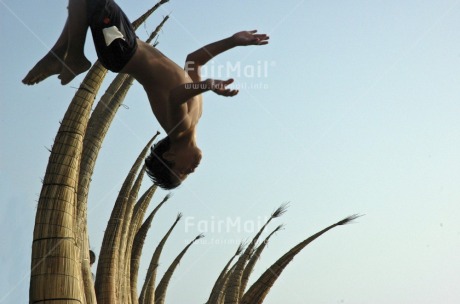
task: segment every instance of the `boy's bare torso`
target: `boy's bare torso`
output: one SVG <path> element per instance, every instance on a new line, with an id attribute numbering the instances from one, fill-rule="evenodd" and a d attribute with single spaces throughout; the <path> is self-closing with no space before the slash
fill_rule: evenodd
<path id="1" fill-rule="evenodd" d="M 194 129 L 202 114 L 202 95 L 200 94 L 190 98 L 187 102 L 182 104 L 180 110 L 180 115 L 169 113 L 170 92 L 175 88 L 180 85 L 193 82 L 192 78 L 188 75 L 187 71 L 182 68 L 155 48 L 142 41 L 138 40 L 138 49 L 133 57 L 125 67 L 122 72 L 128 73 L 134 77 L 144 88 L 147 94 L 153 112 L 163 129 L 168 133 L 176 133 L 175 131 Z"/>

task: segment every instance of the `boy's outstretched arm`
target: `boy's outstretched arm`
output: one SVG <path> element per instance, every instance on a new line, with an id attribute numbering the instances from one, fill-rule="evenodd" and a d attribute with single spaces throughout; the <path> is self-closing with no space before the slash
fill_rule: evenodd
<path id="1" fill-rule="evenodd" d="M 181 85 L 171 90 L 169 100 L 171 106 L 179 106 L 186 102 L 195 96 L 203 93 L 210 90 L 216 93 L 216 94 L 228 97 L 235 96 L 238 92 L 238 90 L 227 89 L 227 86 L 233 83 L 233 79 L 223 80 L 208 79 L 200 82 L 186 83 Z"/>
<path id="2" fill-rule="evenodd" d="M 256 34 L 258 30 L 254 30 L 250 31 L 242 31 L 235 34 L 230 37 L 224 39 L 207 45 L 191 53 L 187 56 L 185 69 L 194 82 L 201 81 L 200 74 L 200 68 L 214 57 L 232 48 L 237 46 L 260 45 L 268 44 L 269 35 L 263 34 Z"/>

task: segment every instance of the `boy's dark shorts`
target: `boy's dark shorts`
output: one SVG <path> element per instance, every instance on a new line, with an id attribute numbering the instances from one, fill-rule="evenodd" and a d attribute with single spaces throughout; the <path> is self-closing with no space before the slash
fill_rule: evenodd
<path id="1" fill-rule="evenodd" d="M 120 72 L 133 56 L 137 48 L 136 36 L 130 21 L 118 5 L 112 0 L 87 0 L 87 11 L 88 23 L 91 30 L 96 50 L 99 60 L 104 67 L 114 72 Z"/>

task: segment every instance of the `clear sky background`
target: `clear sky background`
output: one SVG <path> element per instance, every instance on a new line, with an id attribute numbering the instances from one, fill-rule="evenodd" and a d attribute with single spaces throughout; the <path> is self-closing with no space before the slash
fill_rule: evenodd
<path id="1" fill-rule="evenodd" d="M 144 40 L 166 14 L 172 13 L 159 37 L 159 49 L 182 66 L 188 52 L 238 31 L 256 29 L 271 36 L 268 46 L 233 49 L 211 61 L 209 72 L 219 66 L 240 65 L 240 71 L 223 68 L 217 78 L 234 77 L 241 94 L 231 99 L 208 93 L 204 97 L 204 114 L 199 126 L 198 143 L 204 154 L 202 163 L 157 215 L 145 246 L 140 278 L 144 277 L 153 250 L 178 213 L 183 212 L 184 218 L 166 245 L 160 270 L 161 274 L 187 242 L 200 232 L 205 232 L 204 243 L 194 245 L 183 259 L 170 284 L 167 303 L 205 303 L 216 277 L 241 240 L 249 240 L 266 217 L 283 202 L 290 202 L 289 212 L 269 226 L 269 230 L 284 222 L 287 226 L 273 238 L 252 275 L 254 280 L 280 256 L 303 239 L 350 214 L 366 214 L 356 224 L 336 228 L 313 243 L 296 257 L 273 287 L 264 303 L 460 303 L 460 187 L 460 36 L 460 1 L 447 0 L 433 1 L 185 1 L 173 0 L 137 31 Z M 0 30 L 2 41 L 0 52 L 0 143 L 0 198 L 2 205 L 0 216 L 0 303 L 23 303 L 28 301 L 32 235 L 37 202 L 53 139 L 82 75 L 63 88 L 55 76 L 34 87 L 26 87 L 20 82 L 27 72 L 50 48 L 60 33 L 66 17 L 66 0 L 28 1 L 0 0 Z M 113 123 L 100 152 L 91 187 L 88 216 L 91 247 L 98 255 L 109 215 L 122 182 L 140 150 L 160 127 L 154 118 L 142 87 L 135 82 Z M 119 4 L 132 20 L 152 6 L 155 1 L 139 0 L 119 0 Z M 97 58 L 89 35 L 85 52 L 92 63 Z M 151 210 L 168 192 L 158 191 L 152 202 Z M 262 74 L 250 74 L 251 68 L 264 67 Z M 218 225 L 227 221 L 240 222 L 237 226 Z M 144 179 L 143 192 L 151 182 Z"/>

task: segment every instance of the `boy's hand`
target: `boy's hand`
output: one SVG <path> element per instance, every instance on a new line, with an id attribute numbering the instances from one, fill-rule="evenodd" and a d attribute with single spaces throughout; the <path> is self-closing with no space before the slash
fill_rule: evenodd
<path id="1" fill-rule="evenodd" d="M 253 30 L 251 31 L 245 31 L 239 32 L 233 35 L 232 38 L 235 43 L 237 46 L 258 45 L 263 45 L 268 44 L 268 42 L 269 36 L 265 34 L 256 34 L 258 30 Z"/>
<path id="2" fill-rule="evenodd" d="M 231 97 L 237 95 L 239 91 L 237 90 L 232 90 L 225 87 L 230 84 L 234 81 L 233 79 L 223 80 L 207 79 L 206 81 L 208 88 L 217 94 L 222 96 Z"/>

